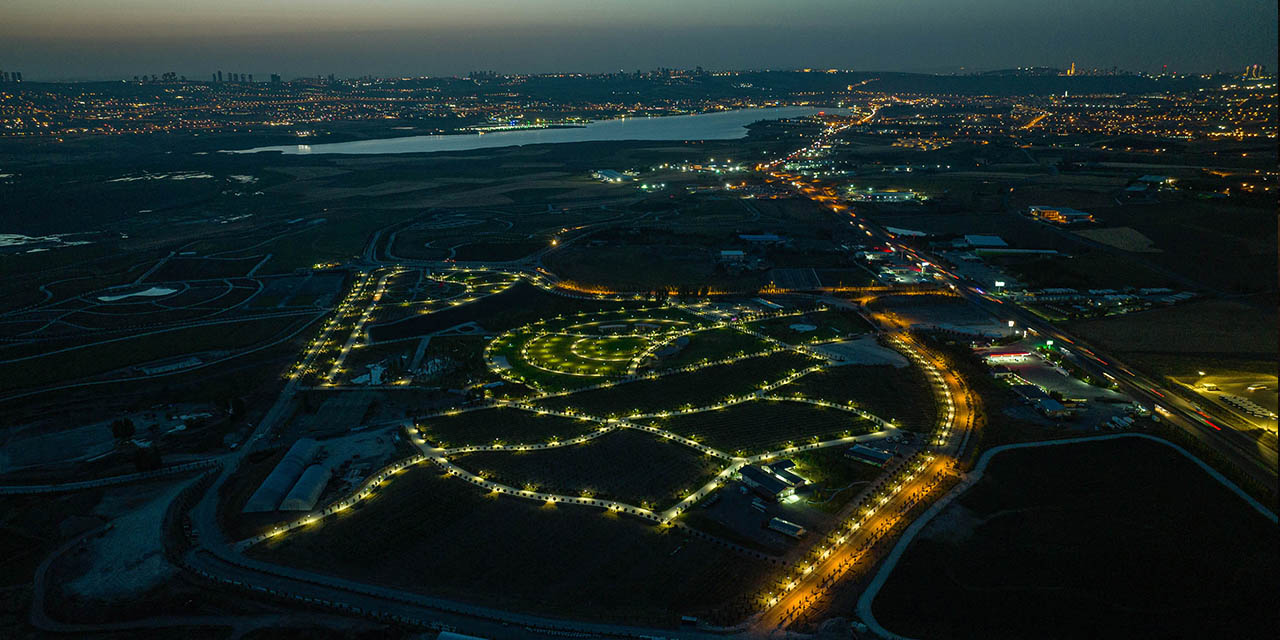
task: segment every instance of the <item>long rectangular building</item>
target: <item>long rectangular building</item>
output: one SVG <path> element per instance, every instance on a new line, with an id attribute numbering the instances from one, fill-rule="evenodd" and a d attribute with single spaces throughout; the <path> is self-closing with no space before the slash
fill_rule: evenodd
<path id="1" fill-rule="evenodd" d="M 1092 214 L 1067 207 L 1039 205 L 1033 205 L 1028 208 L 1029 215 L 1034 218 L 1058 224 L 1073 224 L 1093 222 L 1094 218 Z"/>

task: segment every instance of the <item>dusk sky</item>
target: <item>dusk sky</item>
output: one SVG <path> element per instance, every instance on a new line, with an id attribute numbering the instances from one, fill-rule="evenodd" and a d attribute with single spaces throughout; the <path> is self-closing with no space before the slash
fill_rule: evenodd
<path id="1" fill-rule="evenodd" d="M 1171 70 L 1193 72 L 1242 69 L 1248 63 L 1276 64 L 1277 12 L 1275 0 L 1145 0 L 1126 2 L 1106 0 L 798 0 L 784 2 L 757 0 L 470 0 L 272 0 L 226 0 L 198 3 L 157 0 L 5 0 L 0 25 L 0 69 L 22 71 L 28 80 L 115 78 L 172 71 L 201 79 L 216 70 L 285 75 L 454 75 L 477 69 L 515 72 L 636 70 L 658 67 L 755 68 L 833 67 L 854 69 L 946 72 L 1028 65 L 1102 67 L 1156 72 L 1165 63 Z"/>

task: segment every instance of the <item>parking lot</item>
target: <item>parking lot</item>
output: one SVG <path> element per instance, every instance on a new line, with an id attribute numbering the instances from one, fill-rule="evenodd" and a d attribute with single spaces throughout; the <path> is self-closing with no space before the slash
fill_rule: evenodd
<path id="1" fill-rule="evenodd" d="M 1003 357 L 998 361 L 1021 380 L 1008 380 L 1013 385 L 1024 381 L 1041 388 L 1050 395 L 1060 394 L 1063 404 L 1074 411 L 1072 417 L 1059 421 L 1062 425 L 1085 430 L 1089 430 L 1116 417 L 1125 415 L 1131 408 L 1134 400 L 1119 392 L 1089 384 L 1071 376 L 1062 368 L 1034 353 L 1039 341 L 1024 341 L 1000 347 L 979 350 L 977 355 L 984 356 L 992 354 L 1027 353 L 1024 357 Z"/>

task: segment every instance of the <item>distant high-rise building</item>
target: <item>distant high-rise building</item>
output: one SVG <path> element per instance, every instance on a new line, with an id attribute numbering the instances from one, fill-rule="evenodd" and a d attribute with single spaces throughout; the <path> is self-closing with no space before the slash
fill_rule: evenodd
<path id="1" fill-rule="evenodd" d="M 1074 61 L 1072 62 L 1071 62 L 1069 67 L 1067 71 L 1067 75 L 1070 76 L 1074 76 L 1076 72 L 1075 65 Z"/>
<path id="2" fill-rule="evenodd" d="M 253 83 L 253 74 L 248 74 L 247 78 L 249 83 Z"/>
<path id="3" fill-rule="evenodd" d="M 281 78 L 279 74 L 274 73 L 270 75 L 270 80 L 272 85 L 277 85 L 281 84 Z"/>
<path id="4" fill-rule="evenodd" d="M 223 75 L 221 70 L 217 70 L 217 82 L 221 83 L 223 79 Z"/>

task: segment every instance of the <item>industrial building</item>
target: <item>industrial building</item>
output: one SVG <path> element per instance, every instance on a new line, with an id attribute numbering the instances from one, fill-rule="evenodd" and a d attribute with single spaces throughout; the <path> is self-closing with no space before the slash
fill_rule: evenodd
<path id="1" fill-rule="evenodd" d="M 1007 248 L 1009 245 L 1000 236 L 979 234 L 969 234 L 964 236 L 964 245 L 969 247 L 978 248 Z"/>
<path id="2" fill-rule="evenodd" d="M 331 476 L 330 468 L 322 464 L 313 464 L 306 469 L 293 487 L 285 497 L 279 507 L 279 511 L 308 511 L 314 508 L 325 488 Z"/>
<path id="3" fill-rule="evenodd" d="M 845 451 L 845 456 L 866 463 L 882 467 L 897 455 L 889 450 L 871 448 L 861 444 L 857 444 Z"/>
<path id="4" fill-rule="evenodd" d="M 795 464 L 792 460 L 785 459 L 783 460 L 766 465 L 767 470 L 784 482 L 793 487 L 803 486 L 809 482 L 806 479 L 793 472 Z"/>
<path id="5" fill-rule="evenodd" d="M 635 180 L 632 176 L 610 169 L 593 171 L 593 177 L 604 182 L 615 183 L 629 182 Z"/>
<path id="6" fill-rule="evenodd" d="M 803 526 L 775 517 L 773 517 L 768 524 L 768 528 L 798 539 L 804 536 L 808 532 Z"/>
<path id="7" fill-rule="evenodd" d="M 1058 401 L 1048 395 L 1041 387 L 1031 384 L 1010 385 L 1013 390 L 1045 416 L 1053 418 L 1063 418 L 1071 415 L 1071 411 Z"/>
<path id="8" fill-rule="evenodd" d="M 794 487 L 790 486 L 776 475 L 762 468 L 753 465 L 745 467 L 740 471 L 741 478 L 744 483 L 762 497 L 772 500 L 777 500 L 794 494 Z"/>
<path id="9" fill-rule="evenodd" d="M 300 477 L 319 451 L 320 445 L 315 439 L 303 438 L 295 442 L 285 455 L 246 503 L 243 509 L 244 513 L 254 513 L 276 511 L 285 496 L 295 485 Z"/>
<path id="10" fill-rule="evenodd" d="M 753 244 L 779 244 L 785 242 L 787 238 L 771 233 L 766 233 L 762 234 L 739 234 L 740 239 Z"/>
<path id="11" fill-rule="evenodd" d="M 917 200 L 917 194 L 911 191 L 851 191 L 849 195 L 851 200 L 866 202 L 885 202 L 892 203 L 913 202 Z"/>
<path id="12" fill-rule="evenodd" d="M 1006 351 L 1004 352 L 994 352 L 985 354 L 983 358 L 988 365 L 1013 362 L 1015 363 L 1022 362 L 1033 355 L 1028 351 Z"/>
<path id="13" fill-rule="evenodd" d="M 1065 225 L 1094 222 L 1093 214 L 1067 207 L 1038 205 L 1028 207 L 1028 213 L 1031 217 L 1048 222 Z"/>

